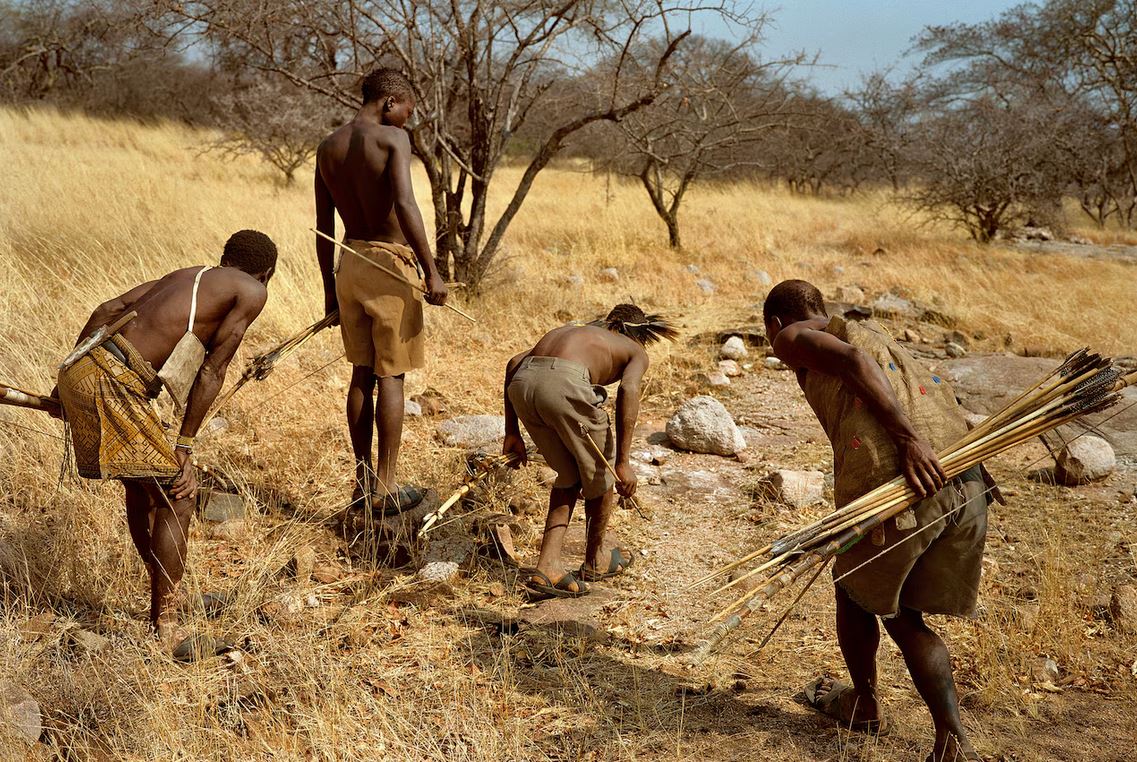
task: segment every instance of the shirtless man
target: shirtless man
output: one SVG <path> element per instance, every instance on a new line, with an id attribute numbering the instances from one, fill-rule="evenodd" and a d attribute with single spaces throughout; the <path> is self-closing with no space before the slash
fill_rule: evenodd
<path id="1" fill-rule="evenodd" d="M 317 237 L 316 250 L 323 280 L 326 313 L 338 310 L 346 357 L 354 365 L 345 409 L 356 466 L 356 485 L 352 500 L 392 514 L 408 509 L 422 500 L 423 490 L 396 484 L 396 469 L 404 415 L 404 374 L 424 365 L 422 294 L 351 254 L 342 253 L 338 272 L 333 271 L 334 247 L 330 241 Z M 335 212 L 343 219 L 345 244 L 369 259 L 418 283 L 416 261 L 425 274 L 426 301 L 437 306 L 445 302 L 448 290 L 438 272 L 412 188 L 410 167 L 411 144 L 404 126 L 416 108 L 411 83 L 395 69 L 377 69 L 365 78 L 362 85 L 363 105 L 352 120 L 329 135 L 318 148 L 315 178 L 316 228 L 327 236 L 335 236 Z M 372 468 L 371 451 L 373 418 L 379 439 L 377 464 Z M 378 386 L 378 405 L 372 399 Z"/>
<path id="2" fill-rule="evenodd" d="M 647 316 L 636 305 L 618 304 L 606 318 L 588 325 L 568 325 L 550 331 L 530 350 L 514 356 L 507 365 L 504 390 L 505 430 L 503 453 L 517 456 L 514 467 L 524 464 L 527 454 L 518 423 L 522 422 L 548 465 L 556 471 L 538 564 L 524 583 L 536 597 L 578 597 L 589 592 L 588 582 L 608 578 L 623 572 L 633 561 L 632 553 L 602 546 L 614 499 L 613 485 L 626 498 L 636 492 L 637 478 L 628 460 L 639 408 L 641 379 L 650 362 L 644 346 L 664 338 L 673 339 L 677 332 L 657 315 Z M 587 546 L 585 560 L 576 573 L 564 569 L 561 557 L 563 539 L 576 502 L 582 495 L 585 501 Z M 604 386 L 618 382 L 616 436 L 613 440 L 608 413 L 601 407 L 608 397 Z M 618 482 L 604 464 L 613 462 Z"/>
<path id="3" fill-rule="evenodd" d="M 968 430 L 953 393 L 944 379 L 929 372 L 873 321 L 857 323 L 827 316 L 820 292 L 806 281 L 790 280 L 773 287 L 764 304 L 765 329 L 776 355 L 797 372 L 798 383 L 830 439 L 834 454 L 836 507 L 840 507 L 901 473 L 922 501 L 883 525 L 871 541 L 863 540 L 836 557 L 837 636 L 853 685 L 821 677 L 805 688 L 808 702 L 849 729 L 878 733 L 883 723 L 877 700 L 876 654 L 879 644 L 878 615 L 902 653 L 914 683 L 933 716 L 936 737 L 929 761 L 979 760 L 962 726 L 949 654 L 943 641 L 924 621 L 925 613 L 972 617 L 976 605 L 986 528 L 985 472 L 978 466 L 948 481 L 935 453 L 959 439 Z"/>
<path id="4" fill-rule="evenodd" d="M 169 646 L 179 639 L 176 614 L 169 605 L 185 569 L 187 535 L 198 486 L 192 460 L 193 441 L 223 383 L 228 366 L 249 327 L 263 309 L 277 257 L 276 247 L 264 233 L 245 229 L 232 235 L 225 245 L 219 267 L 181 269 L 138 286 L 96 307 L 80 334 L 79 341 L 131 311 L 138 313 L 121 331 L 59 372 L 56 392 L 69 425 L 80 475 L 90 479 L 120 479 L 125 487 L 125 505 L 131 538 L 149 573 L 151 594 L 150 624 Z M 188 389 L 188 397 L 176 444 L 172 445 L 150 402 L 166 383 L 169 390 Z"/>

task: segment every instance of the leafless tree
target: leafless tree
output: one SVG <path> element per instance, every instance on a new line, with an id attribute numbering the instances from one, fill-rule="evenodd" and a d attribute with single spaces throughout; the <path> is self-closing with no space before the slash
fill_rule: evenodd
<path id="1" fill-rule="evenodd" d="M 444 274 L 477 286 L 501 247 L 503 235 L 523 203 L 535 179 L 576 132 L 598 121 L 619 121 L 654 101 L 663 88 L 662 71 L 685 37 L 693 13 L 706 12 L 733 16 L 727 0 L 470 0 L 439 2 L 432 0 L 284 0 L 269 5 L 258 0 L 204 0 L 167 3 L 161 29 L 201 30 L 212 42 L 241 50 L 249 67 L 276 74 L 348 108 L 360 104 L 355 86 L 360 76 L 377 63 L 397 66 L 411 77 L 419 106 L 417 122 L 411 125 L 412 143 L 426 170 L 434 208 L 438 265 Z M 502 212 L 488 215 L 489 191 L 515 136 L 539 110 L 556 116 L 535 143 Z M 654 62 L 632 61 L 632 52 L 658 34 L 665 40 Z M 566 79 L 589 85 L 569 89 L 585 98 L 563 99 Z M 603 77 L 594 76 L 601 61 L 610 63 Z M 651 75 L 631 84 L 645 70 Z"/>
<path id="2" fill-rule="evenodd" d="M 753 49 L 765 17 L 757 20 L 752 36 L 735 43 L 701 37 L 692 40 L 673 56 L 664 74 L 665 89 L 655 102 L 618 122 L 620 137 L 612 165 L 617 171 L 637 177 L 647 193 L 655 211 L 666 226 L 671 248 L 681 247 L 679 212 L 687 190 L 698 180 L 723 176 L 760 163 L 755 154 L 746 149 L 768 131 L 786 122 L 786 106 L 789 100 L 785 79 L 803 57 L 765 61 L 758 60 Z M 644 60 L 659 61 L 662 42 L 654 44 Z"/>
<path id="3" fill-rule="evenodd" d="M 877 170 L 894 192 L 899 191 L 905 179 L 904 157 L 911 144 L 913 122 L 922 101 L 918 80 L 913 78 L 895 85 L 889 79 L 889 71 L 874 73 L 864 78 L 860 87 L 845 93 L 845 99 L 854 118 L 849 124 L 856 133 L 850 137 L 864 149 Z"/>

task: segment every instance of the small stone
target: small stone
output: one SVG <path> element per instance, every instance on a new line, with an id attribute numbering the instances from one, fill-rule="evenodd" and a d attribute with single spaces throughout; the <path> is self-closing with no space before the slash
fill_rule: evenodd
<path id="1" fill-rule="evenodd" d="M 922 343 L 922 337 L 912 329 L 905 329 L 904 334 L 905 341 L 912 343 Z"/>
<path id="2" fill-rule="evenodd" d="M 0 725 L 3 725 L 6 731 L 2 736 L 18 738 L 29 743 L 36 743 L 43 731 L 41 709 L 34 697 L 20 686 L 7 680 L 0 680 Z M 13 755 L 14 759 L 19 755 Z"/>
<path id="3" fill-rule="evenodd" d="M 714 283 L 708 279 L 703 278 L 696 281 L 696 285 L 704 294 L 711 294 L 715 293 L 716 288 Z"/>
<path id="4" fill-rule="evenodd" d="M 737 377 L 742 374 L 742 370 L 737 361 L 732 359 L 725 359 L 718 362 L 718 370 L 724 375 L 729 378 Z"/>
<path id="5" fill-rule="evenodd" d="M 971 347 L 971 338 L 959 330 L 953 330 L 944 334 L 944 339 L 945 343 L 951 342 L 957 344 L 965 349 Z"/>
<path id="6" fill-rule="evenodd" d="M 88 655 L 96 655 L 110 645 L 110 639 L 96 633 L 80 628 L 72 630 L 69 634 L 70 642 L 78 650 Z"/>
<path id="7" fill-rule="evenodd" d="M 585 281 L 584 276 L 574 273 L 563 277 L 561 280 L 562 284 L 572 287 L 580 287 L 584 285 Z"/>
<path id="8" fill-rule="evenodd" d="M 790 367 L 777 357 L 771 356 L 764 359 L 763 364 L 766 369 L 773 370 L 790 370 Z"/>
<path id="9" fill-rule="evenodd" d="M 421 395 L 415 395 L 410 398 L 411 401 L 419 405 L 422 416 L 435 416 L 447 413 L 447 408 L 443 399 L 439 396 L 427 395 L 423 394 Z"/>
<path id="10" fill-rule="evenodd" d="M 987 415 L 965 411 L 963 415 L 968 426 L 969 430 L 975 428 L 985 422 L 988 417 Z"/>
<path id="11" fill-rule="evenodd" d="M 1113 592 L 1110 603 L 1110 612 L 1117 628 L 1122 632 L 1130 634 L 1137 634 L 1137 585 L 1127 584 L 1118 586 Z"/>
<path id="12" fill-rule="evenodd" d="M 684 402 L 666 424 L 666 433 L 673 444 L 682 449 L 694 452 L 731 456 L 746 448 L 745 440 L 730 414 L 718 400 L 708 396 L 698 396 Z"/>
<path id="13" fill-rule="evenodd" d="M 23 639 L 32 642 L 36 641 L 51 635 L 56 618 L 55 614 L 51 612 L 43 612 L 26 621 L 20 628 L 20 634 Z"/>
<path id="14" fill-rule="evenodd" d="M 947 342 L 945 346 L 945 350 L 948 356 L 952 358 L 961 358 L 967 355 L 966 349 L 962 346 L 954 342 Z"/>
<path id="15" fill-rule="evenodd" d="M 824 501 L 825 474 L 819 471 L 807 471 L 777 470 L 759 482 L 759 491 L 767 498 L 795 508 L 804 508 Z"/>
<path id="16" fill-rule="evenodd" d="M 836 289 L 835 296 L 837 301 L 855 305 L 863 304 L 866 299 L 866 295 L 862 289 L 856 286 L 841 286 Z"/>
<path id="17" fill-rule="evenodd" d="M 486 534 L 492 555 L 499 560 L 515 565 L 519 565 L 519 558 L 514 545 L 511 527 L 506 523 L 495 523 L 486 528 Z"/>
<path id="18" fill-rule="evenodd" d="M 215 416 L 206 423 L 199 432 L 210 435 L 219 434 L 229 429 L 229 423 L 226 418 L 219 416 Z"/>
<path id="19" fill-rule="evenodd" d="M 730 385 L 730 379 L 723 373 L 719 371 L 713 371 L 705 375 L 707 384 L 713 387 L 718 387 Z"/>
<path id="20" fill-rule="evenodd" d="M 1091 435 L 1083 435 L 1072 441 L 1061 450 L 1056 458 L 1057 464 L 1055 475 L 1060 483 L 1067 486 L 1075 486 L 1102 479 L 1112 473 L 1116 466 L 1116 457 L 1112 446 L 1104 439 Z"/>
<path id="21" fill-rule="evenodd" d="M 1053 659 L 1046 657 L 1039 657 L 1035 662 L 1032 669 L 1032 678 L 1035 683 L 1040 684 L 1056 684 L 1060 676 L 1059 668 L 1057 664 Z"/>
<path id="22" fill-rule="evenodd" d="M 209 527 L 208 532 L 211 539 L 220 541 L 233 542 L 242 542 L 249 537 L 250 531 L 247 521 L 243 519 L 232 519 L 213 524 Z"/>
<path id="23" fill-rule="evenodd" d="M 288 565 L 288 570 L 293 578 L 300 584 L 306 584 L 311 581 L 314 569 L 318 559 L 315 549 L 309 546 L 302 546 L 297 549 Z"/>
<path id="24" fill-rule="evenodd" d="M 670 457 L 673 451 L 665 447 L 655 445 L 646 449 L 635 452 L 634 457 L 638 460 L 644 463 L 656 466 L 664 465 Z"/>
<path id="25" fill-rule="evenodd" d="M 696 264 L 690 263 L 686 265 L 687 272 L 694 274 L 700 274 L 700 268 Z"/>
<path id="26" fill-rule="evenodd" d="M 551 488 L 559 476 L 556 471 L 547 466 L 539 466 L 537 470 L 536 477 L 538 484 L 544 487 Z"/>
<path id="27" fill-rule="evenodd" d="M 835 276 L 842 276 L 845 272 L 845 267 L 841 265 L 835 265 L 832 267 L 832 271 Z"/>
<path id="28" fill-rule="evenodd" d="M 313 593 L 309 593 L 304 600 L 305 606 L 308 608 L 316 608 L 320 607 L 321 603 L 318 597 Z"/>
<path id="29" fill-rule="evenodd" d="M 404 400 L 404 413 L 406 416 L 417 417 L 421 417 L 423 414 L 422 406 L 417 402 L 411 399 Z"/>
<path id="30" fill-rule="evenodd" d="M 755 273 L 755 278 L 761 286 L 771 286 L 773 283 L 773 279 L 767 271 L 763 270 L 757 270 Z"/>
<path id="31" fill-rule="evenodd" d="M 599 275 L 599 279 L 603 282 L 607 282 L 611 283 L 618 282 L 620 279 L 619 271 L 613 267 L 601 269 Z"/>
<path id="32" fill-rule="evenodd" d="M 887 316 L 915 316 L 916 312 L 915 308 L 911 301 L 890 293 L 885 293 L 876 299 L 871 306 L 874 313 Z"/>
<path id="33" fill-rule="evenodd" d="M 425 582 L 449 582 L 458 576 L 459 572 L 459 564 L 452 561 L 435 561 L 426 564 L 418 571 L 417 578 Z"/>
<path id="34" fill-rule="evenodd" d="M 437 430 L 437 436 L 445 446 L 474 449 L 499 443 L 504 437 L 505 416 L 491 415 L 468 415 L 455 417 L 440 424 Z"/>
<path id="35" fill-rule="evenodd" d="M 244 519 L 246 515 L 246 507 L 244 499 L 239 495 L 211 490 L 201 511 L 201 518 L 206 521 L 219 523 L 237 519 Z"/>
<path id="36" fill-rule="evenodd" d="M 720 349 L 720 356 L 723 358 L 737 361 L 747 357 L 748 351 L 744 342 L 740 336 L 731 336 L 725 341 Z"/>
<path id="37" fill-rule="evenodd" d="M 338 566 L 331 564 L 318 564 L 313 567 L 312 574 L 312 578 L 320 584 L 331 584 L 342 579 L 343 575 L 342 570 Z"/>

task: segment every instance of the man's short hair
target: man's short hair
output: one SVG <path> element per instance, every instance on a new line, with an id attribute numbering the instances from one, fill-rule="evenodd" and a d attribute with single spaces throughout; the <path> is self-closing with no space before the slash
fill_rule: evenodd
<path id="1" fill-rule="evenodd" d="M 666 319 L 659 315 L 646 315 L 641 308 L 633 304 L 622 303 L 615 306 L 605 318 L 594 322 L 595 324 L 621 334 L 645 346 L 664 339 L 673 340 L 679 333 Z"/>
<path id="2" fill-rule="evenodd" d="M 364 104 L 382 100 L 391 95 L 400 101 L 413 97 L 413 86 L 409 79 L 399 70 L 391 68 L 379 68 L 368 74 L 362 81 L 362 95 Z"/>
<path id="3" fill-rule="evenodd" d="M 275 267 L 278 254 L 276 244 L 266 235 L 256 230 L 246 229 L 235 233 L 226 241 L 222 257 L 222 264 L 236 267 L 251 275 L 258 275 Z"/>
<path id="4" fill-rule="evenodd" d="M 768 322 L 774 317 L 780 318 L 784 324 L 800 321 L 816 315 L 827 316 L 822 293 L 812 284 L 803 280 L 792 279 L 783 281 L 774 286 L 766 297 L 763 308 L 764 320 Z"/>

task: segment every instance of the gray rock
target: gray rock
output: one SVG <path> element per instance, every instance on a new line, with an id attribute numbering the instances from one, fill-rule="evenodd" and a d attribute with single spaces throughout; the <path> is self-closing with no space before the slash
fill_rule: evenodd
<path id="1" fill-rule="evenodd" d="M 1124 633 L 1137 634 L 1137 585 L 1128 584 L 1119 586 L 1113 591 L 1110 603 L 1110 611 L 1116 627 Z"/>
<path id="2" fill-rule="evenodd" d="M 737 361 L 732 359 L 723 359 L 718 364 L 718 371 L 729 378 L 737 377 L 742 374 L 742 370 Z"/>
<path id="3" fill-rule="evenodd" d="M 246 520 L 242 519 L 232 519 L 224 521 L 212 523 L 208 531 L 209 537 L 215 540 L 231 542 L 241 542 L 249 538 L 250 533 L 250 529 Z"/>
<path id="4" fill-rule="evenodd" d="M 106 648 L 110 643 L 109 639 L 96 633 L 79 628 L 72 630 L 69 634 L 69 638 L 72 645 L 79 651 L 89 655 L 93 655 L 97 654 Z"/>
<path id="5" fill-rule="evenodd" d="M 959 330 L 953 330 L 944 334 L 944 339 L 945 343 L 950 342 L 957 344 L 965 348 L 970 348 L 971 344 L 971 338 Z"/>
<path id="6" fill-rule="evenodd" d="M 211 522 L 219 523 L 246 518 L 246 507 L 244 499 L 240 495 L 211 490 L 200 514 L 201 519 Z"/>
<path id="7" fill-rule="evenodd" d="M 777 470 L 759 482 L 759 490 L 766 497 L 777 502 L 797 508 L 804 508 L 824 501 L 825 475 L 819 471 Z"/>
<path id="8" fill-rule="evenodd" d="M 922 343 L 922 337 L 912 329 L 905 329 L 904 334 L 905 341 L 912 343 Z"/>
<path id="9" fill-rule="evenodd" d="M 438 425 L 437 434 L 440 441 L 447 446 L 474 449 L 500 442 L 504 437 L 504 417 L 495 415 L 469 415 L 452 418 Z"/>
<path id="10" fill-rule="evenodd" d="M 969 429 L 975 428 L 987 420 L 989 416 L 982 414 L 964 411 L 964 417 Z"/>
<path id="11" fill-rule="evenodd" d="M 5 736 L 16 737 L 31 743 L 37 742 L 43 731 L 41 709 L 34 697 L 21 687 L 7 680 L 0 680 L 0 722 L 6 729 Z"/>
<path id="12" fill-rule="evenodd" d="M 763 270 L 757 270 L 755 273 L 755 277 L 759 284 L 767 287 L 773 285 L 773 279 L 767 271 Z"/>
<path id="13" fill-rule="evenodd" d="M 718 400 L 708 396 L 698 396 L 684 402 L 666 424 L 666 433 L 673 444 L 679 448 L 693 452 L 731 456 L 746 448 L 745 440 L 730 414 Z"/>
<path id="14" fill-rule="evenodd" d="M 731 336 L 725 341 L 720 349 L 720 356 L 723 358 L 737 361 L 747 357 L 748 351 L 742 338 L 738 336 Z"/>
<path id="15" fill-rule="evenodd" d="M 580 287 L 584 285 L 585 281 L 584 277 L 577 273 L 573 273 L 561 278 L 560 281 L 564 285 L 572 287 Z"/>
<path id="16" fill-rule="evenodd" d="M 288 570 L 291 575 L 298 583 L 305 584 L 311 581 L 314 569 L 318 561 L 317 552 L 311 546 L 303 545 L 296 550 L 288 565 Z"/>
<path id="17" fill-rule="evenodd" d="M 790 370 L 789 366 L 775 356 L 765 357 L 763 363 L 765 368 L 771 370 Z"/>
<path id="18" fill-rule="evenodd" d="M 598 276 L 601 281 L 611 283 L 618 282 L 620 279 L 619 271 L 613 267 L 610 267 L 600 270 Z"/>
<path id="19" fill-rule="evenodd" d="M 948 356 L 952 358 L 961 358 L 967 355 L 966 349 L 962 346 L 954 342 L 948 341 L 945 346 L 945 350 Z"/>
<path id="20" fill-rule="evenodd" d="M 1112 473 L 1116 466 L 1116 457 L 1112 446 L 1104 439 L 1091 435 L 1084 435 L 1072 441 L 1061 450 L 1056 458 L 1057 466 L 1055 473 L 1060 483 L 1069 486 L 1075 486 L 1102 479 Z"/>
<path id="21" fill-rule="evenodd" d="M 420 403 L 410 399 L 404 401 L 404 413 L 406 416 L 417 417 L 421 417 L 423 414 L 423 410 Z"/>
<path id="22" fill-rule="evenodd" d="M 687 272 L 698 275 L 700 273 L 700 269 L 695 263 L 690 263 L 686 265 Z"/>
<path id="23" fill-rule="evenodd" d="M 866 296 L 863 290 L 856 286 L 839 286 L 835 292 L 835 301 L 853 304 L 860 304 L 864 303 Z"/>
<path id="24" fill-rule="evenodd" d="M 657 466 L 660 466 L 666 463 L 674 452 L 668 448 L 657 445 L 653 445 L 644 450 L 637 451 L 633 454 L 636 459 L 644 463 Z"/>
<path id="25" fill-rule="evenodd" d="M 706 383 L 713 387 L 729 386 L 731 382 L 729 377 L 720 371 L 712 371 L 706 375 Z"/>
<path id="26" fill-rule="evenodd" d="M 696 281 L 695 285 L 705 294 L 713 294 L 716 290 L 715 284 L 710 279 L 703 278 Z"/>
<path id="27" fill-rule="evenodd" d="M 1055 687 L 1060 675 L 1058 664 L 1053 659 L 1046 657 L 1039 657 L 1033 666 L 1032 673 L 1033 681 L 1037 684 Z"/>
<path id="28" fill-rule="evenodd" d="M 874 313 L 887 316 L 904 317 L 916 317 L 917 311 L 912 302 L 899 296 L 889 293 L 885 293 L 876 299 L 871 306 Z"/>
<path id="29" fill-rule="evenodd" d="M 416 577 L 425 582 L 448 582 L 454 579 L 458 576 L 460 569 L 458 563 L 451 561 L 436 561 L 425 564 L 418 572 Z"/>
<path id="30" fill-rule="evenodd" d="M 210 435 L 219 434 L 225 431 L 229 428 L 229 423 L 227 419 L 220 416 L 215 416 L 206 423 L 202 428 L 200 433 Z"/>

